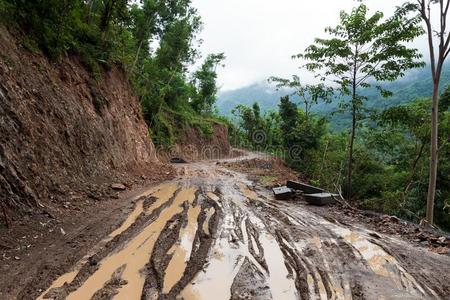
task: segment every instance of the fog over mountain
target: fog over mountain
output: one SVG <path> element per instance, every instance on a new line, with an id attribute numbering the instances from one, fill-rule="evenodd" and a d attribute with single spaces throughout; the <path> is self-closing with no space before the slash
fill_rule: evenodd
<path id="1" fill-rule="evenodd" d="M 378 90 L 373 87 L 364 91 L 363 94 L 368 97 L 367 107 L 370 109 L 382 109 L 409 102 L 417 98 L 430 97 L 432 86 L 431 72 L 428 67 L 421 69 L 411 70 L 405 77 L 394 82 L 389 82 L 382 85 L 394 93 L 393 96 L 385 99 L 380 96 Z M 217 107 L 221 115 L 230 116 L 233 108 L 239 104 L 252 105 L 255 101 L 259 103 L 262 111 L 265 112 L 272 109 L 277 111 L 280 97 L 291 94 L 293 92 L 286 89 L 277 91 L 275 87 L 266 81 L 261 81 L 251 85 L 233 90 L 223 92 L 218 95 Z M 336 101 L 332 103 L 319 103 L 312 108 L 313 112 L 325 116 L 329 116 L 333 126 L 340 129 L 345 124 L 346 116 L 341 114 L 330 115 L 338 110 Z M 450 84 L 450 64 L 447 64 L 444 70 L 442 81 L 441 90 Z M 301 107 L 298 96 L 291 98 L 296 101 Z"/>
<path id="2" fill-rule="evenodd" d="M 193 5 L 198 9 L 205 27 L 199 37 L 204 41 L 200 47 L 200 51 L 204 57 L 209 53 L 225 52 L 226 57 L 225 68 L 218 68 L 218 82 L 223 91 L 244 87 L 263 80 L 271 76 L 285 77 L 298 73 L 299 61 L 292 61 L 291 56 L 301 52 L 314 41 L 315 37 L 325 37 L 324 29 L 328 26 L 333 26 L 338 23 L 340 10 L 349 11 L 359 3 L 355 0 L 321 0 L 315 1 L 281 0 L 276 1 L 260 0 L 229 0 L 225 1 L 193 0 Z M 402 5 L 406 0 L 365 0 L 364 2 L 369 8 L 371 14 L 378 10 L 383 12 L 387 18 L 394 13 L 396 6 Z M 421 36 L 411 44 L 425 54 L 424 60 L 428 60 L 426 36 Z M 314 76 L 305 72 L 302 76 L 305 80 L 312 81 Z"/>

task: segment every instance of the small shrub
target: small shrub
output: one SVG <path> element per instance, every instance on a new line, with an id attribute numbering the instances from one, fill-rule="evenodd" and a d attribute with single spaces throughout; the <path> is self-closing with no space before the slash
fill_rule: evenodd
<path id="1" fill-rule="evenodd" d="M 203 135 L 209 138 L 211 138 L 212 137 L 214 132 L 212 124 L 209 123 L 205 121 L 203 122 L 199 121 L 201 122 L 195 123 L 196 128 L 198 128 Z"/>
<path id="2" fill-rule="evenodd" d="M 170 148 L 174 143 L 174 131 L 172 126 L 169 121 L 165 118 L 163 114 L 160 113 L 155 116 L 153 120 L 152 133 L 152 139 L 155 145 L 158 147 Z"/>

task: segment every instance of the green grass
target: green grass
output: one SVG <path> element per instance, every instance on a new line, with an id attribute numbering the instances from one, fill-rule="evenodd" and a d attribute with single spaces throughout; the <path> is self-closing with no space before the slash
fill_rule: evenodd
<path id="1" fill-rule="evenodd" d="M 260 178 L 260 182 L 264 185 L 266 185 L 278 179 L 278 177 L 277 176 L 269 175 L 264 175 L 266 176 L 261 176 Z"/>
<path id="2" fill-rule="evenodd" d="M 186 130 L 193 128 L 197 130 L 203 137 L 212 138 L 214 133 L 214 126 L 218 125 L 223 126 L 227 126 L 226 122 L 220 119 L 210 115 L 199 115 L 195 112 L 189 106 L 187 107 L 172 109 L 166 106 L 162 106 L 158 114 L 153 119 L 150 133 L 156 146 L 161 146 L 169 148 L 178 142 L 183 137 Z"/>

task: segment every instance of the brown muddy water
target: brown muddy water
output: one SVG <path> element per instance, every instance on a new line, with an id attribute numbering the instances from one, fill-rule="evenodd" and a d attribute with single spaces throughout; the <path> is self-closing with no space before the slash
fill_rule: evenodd
<path id="1" fill-rule="evenodd" d="M 430 279 L 427 272 L 416 258 L 426 256 L 428 261 L 450 265 L 450 261 L 421 250 L 389 237 L 374 239 L 369 231 L 327 220 L 294 203 L 276 202 L 267 191 L 255 186 L 241 174 L 223 168 L 212 163 L 197 163 L 182 167 L 183 179 L 156 186 L 136 198 L 134 208 L 124 222 L 107 236 L 68 272 L 55 280 L 38 299 L 183 299 L 187 300 L 206 299 L 389 299 L 445 299 L 444 291 L 437 282 Z M 391 249 L 403 249 L 412 256 L 408 259 Z"/>

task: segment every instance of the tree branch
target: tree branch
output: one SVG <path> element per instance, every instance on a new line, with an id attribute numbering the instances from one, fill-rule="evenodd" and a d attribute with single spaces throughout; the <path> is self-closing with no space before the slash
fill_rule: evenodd
<path id="1" fill-rule="evenodd" d="M 446 59 L 450 53 L 450 49 L 447 49 L 447 51 L 444 55 L 444 62 Z"/>
<path id="2" fill-rule="evenodd" d="M 425 0 L 417 0 L 420 6 L 419 10 L 421 14 L 422 19 L 424 20 L 426 24 L 428 41 L 430 52 L 430 60 L 432 72 L 433 82 L 436 78 L 436 65 L 434 49 L 433 32 L 430 17 L 431 12 L 430 11 L 430 3 L 429 1 L 427 7 L 425 4 Z M 428 10 L 428 15 L 427 13 Z"/>

